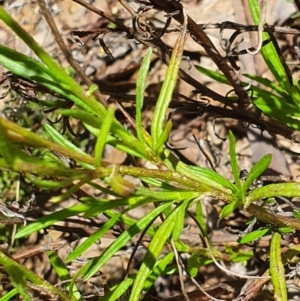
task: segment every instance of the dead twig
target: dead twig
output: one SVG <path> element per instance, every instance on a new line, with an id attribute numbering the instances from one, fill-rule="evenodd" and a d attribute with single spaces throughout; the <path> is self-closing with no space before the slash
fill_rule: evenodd
<path id="1" fill-rule="evenodd" d="M 93 83 L 85 74 L 82 69 L 74 59 L 72 55 L 68 49 L 52 17 L 47 8 L 46 4 L 44 0 L 37 0 L 37 1 L 44 16 L 53 34 L 58 45 L 65 57 L 69 63 L 74 69 L 76 73 L 80 76 L 83 81 L 88 87 L 92 85 L 93 85 Z M 96 98 L 103 106 L 107 107 L 107 103 L 106 102 L 102 97 L 98 89 L 94 94 Z"/>

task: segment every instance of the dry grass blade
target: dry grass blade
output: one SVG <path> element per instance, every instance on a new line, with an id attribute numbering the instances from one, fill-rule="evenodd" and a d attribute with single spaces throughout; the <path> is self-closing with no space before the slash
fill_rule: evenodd
<path id="1" fill-rule="evenodd" d="M 249 51 L 251 50 L 247 49 L 247 52 L 252 55 L 254 55 L 258 54 L 261 49 L 263 41 L 262 35 L 264 28 L 264 24 L 266 17 L 267 8 L 267 4 L 266 0 L 260 0 L 260 11 L 261 11 L 259 23 L 258 28 L 258 45 L 256 50 L 254 51 Z"/>

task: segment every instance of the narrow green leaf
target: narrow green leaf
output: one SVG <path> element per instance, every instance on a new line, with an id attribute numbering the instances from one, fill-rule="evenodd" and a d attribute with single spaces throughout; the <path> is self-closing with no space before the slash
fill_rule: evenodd
<path id="1" fill-rule="evenodd" d="M 243 186 L 243 190 L 245 194 L 246 193 L 253 182 L 256 179 L 267 169 L 272 160 L 272 155 L 270 154 L 266 154 L 268 155 L 263 156 L 259 161 L 254 164 L 249 173 Z"/>
<path id="2" fill-rule="evenodd" d="M 293 96 L 286 93 L 282 93 L 287 96 L 284 97 L 268 90 L 265 90 L 259 87 L 250 86 L 254 93 L 252 98 L 253 102 L 262 112 L 271 117 L 274 118 L 292 128 L 299 130 L 300 128 L 300 121 L 294 118 L 300 116 L 300 112 L 295 104 Z M 225 84 L 230 85 L 230 84 L 224 75 L 214 71 L 204 68 L 200 66 L 195 67 L 202 73 L 217 81 Z M 242 85 L 247 85 L 247 83 L 243 82 Z"/>
<path id="3" fill-rule="evenodd" d="M 300 220 L 300 212 L 295 210 L 294 209 L 293 214 L 298 220 Z"/>
<path id="4" fill-rule="evenodd" d="M 202 202 L 198 201 L 196 203 L 196 212 L 195 217 L 198 222 L 199 225 L 201 229 L 201 235 L 206 236 L 208 235 L 207 230 L 205 218 L 204 218 L 202 206 L 204 206 L 204 204 Z"/>
<path id="5" fill-rule="evenodd" d="M 220 218 L 223 218 L 229 215 L 239 206 L 241 201 L 238 199 L 234 201 L 233 201 L 230 203 L 224 206 L 221 211 L 219 215 Z"/>
<path id="6" fill-rule="evenodd" d="M 251 232 L 238 239 L 238 242 L 241 244 L 243 244 L 254 241 L 262 237 L 267 234 L 270 230 L 272 228 L 268 227 L 266 228 L 258 229 Z"/>
<path id="7" fill-rule="evenodd" d="M 233 191 L 234 192 L 238 191 L 237 190 L 236 186 L 231 182 L 216 172 L 210 169 L 205 168 L 198 166 L 187 166 L 187 168 L 190 172 L 184 174 L 191 177 L 191 173 L 196 173 L 199 178 L 196 180 L 208 182 L 207 183 L 207 184 L 214 185 L 213 183 L 215 183 L 219 184 L 220 189 L 223 186 Z"/>
<path id="8" fill-rule="evenodd" d="M 88 97 L 92 96 L 92 94 L 96 92 L 98 89 L 99 91 L 99 89 L 98 85 L 94 84 L 93 84 L 88 87 L 88 91 L 86 93 Z"/>
<path id="9" fill-rule="evenodd" d="M 47 252 L 51 264 L 54 268 L 56 272 L 60 279 L 64 281 L 67 280 L 71 279 L 70 275 L 68 270 L 61 259 L 55 251 L 51 251 L 51 250 Z"/>
<path id="10" fill-rule="evenodd" d="M 125 144 L 123 139 L 121 140 L 111 136 L 112 135 L 109 135 L 107 141 L 107 143 L 111 145 L 121 151 L 128 154 L 128 155 L 132 155 L 134 157 L 143 158 L 147 158 L 147 154 L 148 155 L 146 151 L 141 152 L 139 146 L 137 147 L 134 146 L 134 144 L 130 145 L 127 143 Z"/>
<path id="11" fill-rule="evenodd" d="M 291 88 L 290 92 L 291 96 L 290 94 L 291 97 L 290 97 L 293 102 L 297 107 L 299 112 L 300 104 L 300 90 L 297 83 L 294 83 L 292 87 Z"/>
<path id="12" fill-rule="evenodd" d="M 272 73 L 276 79 L 279 84 L 288 91 L 290 91 L 291 87 L 287 78 L 286 72 L 282 64 L 274 46 L 271 41 L 270 43 L 269 43 L 263 47 L 261 51 L 264 59 L 269 69 Z M 265 33 L 264 32 L 263 37 L 265 39 L 269 38 L 269 34 Z"/>
<path id="13" fill-rule="evenodd" d="M 84 151 L 77 147 L 62 135 L 57 131 L 50 125 L 48 124 L 44 124 L 44 127 L 46 131 L 50 137 L 53 141 L 68 148 L 74 152 L 76 152 L 82 155 L 89 156 L 87 155 L 86 155 Z"/>
<path id="14" fill-rule="evenodd" d="M 48 68 L 54 70 L 57 74 L 61 74 L 62 70 L 59 66 L 44 49 L 40 47 L 28 32 L 21 27 L 1 6 L 0 11 L 0 19 L 8 26 L 26 43 L 29 48 L 35 52 L 35 53 Z M 59 80 L 67 79 L 66 77 L 62 76 Z"/>
<path id="15" fill-rule="evenodd" d="M 80 200 L 89 207 L 88 208 L 84 213 L 84 217 L 86 218 L 90 218 L 102 212 L 106 212 L 107 215 L 109 215 L 108 211 L 115 208 L 123 206 L 128 206 L 131 208 L 135 208 L 136 206 L 140 206 L 144 205 L 148 203 L 153 203 L 153 199 L 148 198 L 144 196 L 129 196 L 131 197 L 123 198 L 118 198 L 114 200 L 100 199 L 101 200 L 88 197 L 82 197 Z"/>
<path id="16" fill-rule="evenodd" d="M 265 62 L 277 81 L 286 91 L 290 91 L 290 86 L 289 81 L 288 81 L 286 72 L 282 64 L 275 48 L 272 42 L 271 42 L 261 48 L 261 52 Z M 249 5 L 252 16 L 254 23 L 254 24 L 258 25 L 260 21 L 260 9 L 259 4 L 257 0 L 249 0 Z M 267 40 L 269 37 L 268 33 L 263 33 L 262 36 L 263 40 Z"/>
<path id="17" fill-rule="evenodd" d="M 122 214 L 116 214 L 115 216 L 110 219 L 99 229 L 92 234 L 82 243 L 71 253 L 67 256 L 66 262 L 69 262 L 79 257 L 93 244 L 99 239 L 117 222 L 119 218 Z"/>
<path id="18" fill-rule="evenodd" d="M 286 301 L 288 300 L 286 284 L 284 265 L 283 264 L 281 254 L 281 235 L 278 233 L 273 233 L 271 241 L 270 250 L 270 269 L 271 281 L 273 285 L 274 291 L 274 297 L 276 301 Z"/>
<path id="19" fill-rule="evenodd" d="M 266 91 L 262 90 L 259 95 L 253 98 L 253 102 L 262 112 L 271 117 L 279 121 L 289 127 L 298 130 L 300 129 L 300 122 L 298 119 L 300 115 L 298 110 L 296 106 L 292 106 L 283 99 L 277 97 L 272 94 Z"/>
<path id="20" fill-rule="evenodd" d="M 162 132 L 158 138 L 157 143 L 154 150 L 155 153 L 160 153 L 158 152 L 162 151 L 163 146 L 168 139 L 169 137 L 169 135 L 172 129 L 172 121 L 170 120 L 166 123 L 164 128 Z"/>
<path id="21" fill-rule="evenodd" d="M 195 65 L 195 68 L 201 73 L 217 81 L 218 82 L 228 85 L 232 85 L 230 83 L 224 74 L 212 70 L 198 65 Z"/>
<path id="22" fill-rule="evenodd" d="M 276 92 L 280 98 L 282 106 L 284 107 L 291 112 L 294 111 L 295 115 L 299 116 L 300 98 L 300 93 L 299 88 L 296 82 L 293 83 L 293 85 L 289 91 L 284 90 L 282 87 L 275 82 L 270 80 L 266 78 L 263 78 L 259 76 L 247 74 L 243 74 L 243 76 L 247 77 L 258 82 L 258 83 L 262 84 Z M 260 90 L 259 87 L 252 86 L 254 93 L 256 90 L 256 93 Z M 266 90 L 266 93 L 271 92 L 268 90 Z M 290 109 L 294 107 L 294 110 Z"/>
<path id="23" fill-rule="evenodd" d="M 143 291 L 148 291 L 153 285 L 156 280 L 159 276 L 163 275 L 165 270 L 168 265 L 174 258 L 174 253 L 170 252 L 171 253 L 166 254 L 162 259 L 157 262 L 152 271 L 150 275 L 145 282 Z"/>
<path id="24" fill-rule="evenodd" d="M 181 208 L 180 204 L 165 220 L 160 226 L 150 242 L 148 249 L 141 266 L 136 276 L 129 299 L 129 301 L 138 301 L 141 293 L 144 287 L 146 280 L 150 274 L 156 262 L 159 255 L 167 240 L 171 234 L 176 220 L 176 216 Z"/>
<path id="25" fill-rule="evenodd" d="M 166 208 L 171 205 L 175 201 L 171 202 L 165 203 L 154 209 L 139 220 L 127 230 L 122 233 L 100 256 L 92 260 L 84 266 L 79 270 L 75 277 L 76 278 L 80 276 L 84 276 L 85 281 L 86 280 L 93 276 L 106 262 L 108 260 L 121 248 L 135 235 L 140 232 L 157 216 Z"/>
<path id="26" fill-rule="evenodd" d="M 187 200 L 185 201 L 184 201 L 182 205 L 181 205 L 177 215 L 176 216 L 176 220 L 172 233 L 172 237 L 174 241 L 178 241 L 184 227 L 186 212 L 191 204 L 191 200 Z"/>
<path id="27" fill-rule="evenodd" d="M 152 199 L 156 199 L 160 201 L 164 201 L 177 200 L 191 199 L 196 197 L 200 194 L 194 191 L 189 191 L 185 190 L 181 191 L 166 191 L 168 190 L 162 191 L 154 191 L 150 189 L 141 186 L 137 189 L 135 193 L 136 195 L 147 196 L 152 197 Z"/>
<path id="28" fill-rule="evenodd" d="M 254 190 L 248 193 L 247 199 L 247 203 L 252 203 L 252 202 L 261 198 L 269 198 L 278 196 L 289 197 L 295 197 L 300 196 L 300 183 L 280 183 L 276 184 L 272 184 L 261 187 Z"/>
<path id="29" fill-rule="evenodd" d="M 230 260 L 233 262 L 243 262 L 243 263 L 253 258 L 254 255 L 252 250 L 250 250 L 246 252 L 242 251 L 237 252 L 233 253 L 230 257 Z"/>
<path id="30" fill-rule="evenodd" d="M 175 88 L 177 81 L 178 77 L 178 73 L 180 66 L 182 55 L 184 48 L 184 44 L 186 37 L 187 30 L 186 25 L 184 25 L 182 31 L 181 31 L 177 40 L 170 60 L 165 79 L 162 86 L 155 108 L 152 119 L 151 127 L 152 147 L 153 150 L 157 149 L 157 143 L 163 131 L 164 121 L 166 117 L 167 110 L 171 101 L 173 92 Z"/>
<path id="31" fill-rule="evenodd" d="M 275 82 L 270 80 L 270 79 L 255 75 L 251 74 L 243 74 L 243 76 L 247 77 L 269 88 L 270 88 L 278 93 L 283 99 L 289 98 L 289 96 L 283 88 Z"/>
<path id="32" fill-rule="evenodd" d="M 96 167 L 100 167 L 101 165 L 104 148 L 107 141 L 107 137 L 109 133 L 110 132 L 114 117 L 114 108 L 111 106 L 109 106 L 106 116 L 104 117 L 96 143 L 95 148 L 95 161 Z"/>
<path id="33" fill-rule="evenodd" d="M 231 194 L 231 192 L 222 185 L 218 183 L 219 178 L 217 177 L 216 176 L 217 181 L 216 181 L 210 176 L 205 176 L 210 174 L 209 170 L 204 168 L 199 170 L 201 172 L 195 172 L 196 168 L 195 169 L 190 166 L 185 165 L 183 162 L 179 161 L 176 165 L 176 171 L 180 174 L 191 179 L 196 181 L 195 183 L 200 184 L 198 190 L 199 192 L 210 191 L 214 190 L 215 192 L 219 192 Z"/>
<path id="34" fill-rule="evenodd" d="M 47 253 L 51 264 L 55 271 L 67 290 L 69 291 L 69 295 L 71 296 L 72 300 L 79 300 L 81 297 L 80 290 L 79 292 L 78 288 L 74 285 L 71 286 L 69 279 L 70 281 L 72 279 L 69 273 L 69 271 L 62 260 L 55 251 L 48 251 Z"/>
<path id="35" fill-rule="evenodd" d="M 101 126 L 101 121 L 98 117 L 93 114 L 90 113 L 83 110 L 73 108 L 71 109 L 59 109 L 56 111 L 57 113 L 67 117 L 71 117 L 79 120 L 83 122 L 84 123 L 88 124 L 93 127 L 99 129 Z M 97 136 L 99 135 L 94 135 Z"/>
<path id="36" fill-rule="evenodd" d="M 18 75 L 29 79 L 34 80 L 40 83 L 41 82 L 52 86 L 54 84 L 54 80 L 51 75 L 51 72 L 44 66 L 36 60 L 14 50 L 4 46 L 5 45 L 0 45 L 0 64 L 9 70 Z M 0 7 L 0 12 L 2 9 Z"/>
<path id="37" fill-rule="evenodd" d="M 113 132 L 114 136 L 118 137 L 122 142 L 122 144 L 128 146 L 126 147 L 134 149 L 133 150 L 133 151 L 137 152 L 139 157 L 142 157 L 147 158 L 151 161 L 155 161 L 152 152 L 149 151 L 148 148 L 145 148 L 144 144 L 138 140 L 135 136 L 123 127 L 119 122 L 115 121 L 114 121 L 112 125 L 111 131 Z"/>
<path id="38" fill-rule="evenodd" d="M 278 226 L 277 230 L 278 230 L 279 233 L 281 233 L 285 234 L 294 232 L 294 229 L 292 227 L 286 226 Z"/>
<path id="39" fill-rule="evenodd" d="M 154 187 L 160 188 L 164 191 L 180 191 L 180 192 L 184 190 L 185 189 L 180 188 L 170 184 L 157 179 L 158 178 L 140 177 L 141 181 L 142 181 L 147 184 Z"/>
<path id="40" fill-rule="evenodd" d="M 177 241 L 179 242 L 174 242 L 177 250 L 178 252 L 187 253 L 192 253 L 192 247 L 190 245 L 186 244 L 181 241 Z"/>
<path id="41" fill-rule="evenodd" d="M 188 270 L 191 277 L 195 278 L 198 274 L 200 265 L 199 264 L 199 255 L 198 253 L 194 253 L 188 258 L 187 265 Z"/>
<path id="42" fill-rule="evenodd" d="M 119 222 L 129 227 L 136 225 L 137 219 L 131 218 L 125 215 L 121 215 L 119 220 L 121 221 Z M 146 233 L 151 236 L 153 236 L 154 235 L 156 230 L 154 225 L 148 227 Z M 107 216 L 112 218 L 113 217 L 117 214 L 111 210 L 109 210 L 104 213 L 107 215 Z M 137 207 L 139 207 L 144 204 L 142 203 L 141 205 L 133 207 L 131 208 L 133 209 Z"/>
<path id="43" fill-rule="evenodd" d="M 16 288 L 13 289 L 6 294 L 2 297 L 0 297 L 0 301 L 7 301 L 12 300 L 12 299 L 18 292 Z"/>
<path id="44" fill-rule="evenodd" d="M 139 149 L 138 150 L 133 147 L 132 145 L 130 146 L 122 142 L 124 141 L 110 135 L 108 135 L 107 140 L 107 144 L 109 144 L 117 149 L 134 157 L 142 158 L 146 158 L 145 152 L 141 153 Z M 85 125 L 86 129 L 92 134 L 96 137 L 99 135 L 99 130 L 86 124 Z"/>
<path id="45" fill-rule="evenodd" d="M 235 184 L 238 189 L 238 191 L 242 191 L 241 190 L 240 173 L 236 156 L 235 145 L 235 139 L 232 132 L 230 130 L 229 133 L 229 147 L 230 163 L 232 171 L 234 178 Z"/>
<path id="46" fill-rule="evenodd" d="M 41 218 L 37 221 L 28 225 L 20 230 L 15 236 L 15 238 L 20 238 L 29 235 L 34 232 L 38 232 L 38 231 L 47 227 L 48 227 L 56 222 L 63 220 L 67 218 L 81 213 L 84 212 L 90 208 L 88 205 L 84 205 L 80 204 L 82 205 L 78 205 L 58 211 L 48 215 Z"/>
<path id="47" fill-rule="evenodd" d="M 145 131 L 142 125 L 142 110 L 144 103 L 144 95 L 146 87 L 147 75 L 149 70 L 151 59 L 152 52 L 152 48 L 150 46 L 144 57 L 138 74 L 136 86 L 136 117 L 135 122 L 136 120 L 136 126 L 137 136 L 140 142 L 142 142 L 145 146 L 146 148 L 146 143 L 144 133 L 145 135 Z"/>
<path id="48" fill-rule="evenodd" d="M 111 301 L 120 300 L 120 297 L 123 296 L 132 284 L 134 280 L 134 278 L 132 277 L 130 277 L 121 282 L 116 288 L 107 293 L 102 297 L 101 296 L 101 301 Z"/>

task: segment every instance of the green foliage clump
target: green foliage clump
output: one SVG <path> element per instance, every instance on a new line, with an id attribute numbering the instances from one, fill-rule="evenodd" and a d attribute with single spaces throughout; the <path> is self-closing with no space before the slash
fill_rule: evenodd
<path id="1" fill-rule="evenodd" d="M 23 176 L 29 183 L 47 191 L 64 189 L 64 193 L 56 197 L 56 201 L 62 201 L 78 191 L 85 184 L 114 197 L 113 201 L 82 196 L 79 204 L 50 214 L 20 229 L 15 236 L 17 240 L 46 228 L 69 217 L 81 215 L 89 219 L 103 212 L 110 218 L 101 227 L 70 253 L 65 262 L 53 251 L 47 251 L 51 264 L 64 284 L 64 290 L 59 289 L 27 269 L 0 249 L 0 264 L 14 287 L 2 300 L 7 300 L 18 293 L 26 300 L 31 300 L 27 290 L 28 282 L 43 291 L 64 300 L 82 300 L 81 294 L 76 287 L 76 280 L 81 278 L 85 281 L 94 275 L 123 247 L 136 235 L 149 235 L 151 240 L 143 261 L 137 272 L 126 278 L 108 292 L 100 299 L 114 301 L 130 290 L 129 301 L 139 301 L 142 292 L 148 291 L 159 276 L 168 273 L 177 273 L 178 269 L 172 265 L 179 252 L 190 253 L 187 269 L 191 277 L 196 277 L 200 265 L 214 262 L 221 257 L 220 252 L 210 245 L 202 205 L 203 198 L 210 197 L 225 202 L 219 217 L 224 218 L 233 213 L 235 209 L 243 209 L 263 225 L 260 229 L 251 231 L 240 239 L 240 245 L 254 241 L 271 232 L 272 236 L 269 260 L 270 266 L 262 276 L 271 280 L 278 300 L 286 300 L 284 266 L 300 251 L 299 246 L 293 246 L 282 256 L 280 246 L 281 233 L 300 230 L 299 211 L 292 217 L 275 215 L 256 201 L 279 197 L 296 197 L 300 195 L 300 184 L 296 182 L 272 184 L 250 190 L 250 186 L 268 167 L 271 161 L 271 155 L 266 155 L 252 167 L 245 181 L 241 181 L 239 168 L 236 157 L 234 135 L 229 133 L 230 148 L 229 153 L 234 183 L 212 170 L 200 167 L 186 165 L 165 147 L 172 125 L 170 120 L 166 121 L 168 110 L 177 81 L 187 30 L 187 20 L 183 11 L 184 23 L 173 51 L 166 74 L 152 117 L 151 131 L 147 132 L 142 123 L 142 114 L 146 81 L 153 49 L 149 47 L 140 69 L 136 85 L 136 113 L 134 122 L 136 135 L 126 130 L 116 118 L 114 108 L 108 107 L 95 96 L 98 88 L 93 85 L 86 91 L 51 58 L 1 7 L 0 18 L 23 40 L 38 57 L 38 61 L 0 44 L 0 64 L 14 74 L 38 84 L 59 96 L 61 102 L 70 102 L 74 108 L 60 108 L 55 113 L 80 121 L 88 132 L 96 141 L 92 155 L 87 153 L 49 124 L 44 124 L 41 132 L 35 133 L 0 116 L 0 168 Z M 299 89 L 296 82 L 290 82 L 271 42 L 261 50 L 263 55 L 278 84 L 253 75 L 246 75 L 269 89 L 253 86 L 253 102 L 261 111 L 289 127 L 299 130 Z M 67 264 L 80 256 L 94 243 L 106 234 L 117 223 L 122 223 L 125 229 L 103 253 L 83 265 L 73 277 L 69 273 Z M 102 160 L 104 148 L 108 144 L 136 158 L 141 158 L 157 167 L 152 169 L 122 165 L 111 166 Z M 186 214 L 194 204 L 196 208 L 195 220 L 199 228 L 199 234 L 207 247 L 196 251 L 181 240 Z M 232 262 L 246 262 L 253 257 L 253 253 L 227 248 Z M 153 205 L 153 209 L 139 219 L 130 218 L 126 215 L 129 211 L 146 204 Z M 198 66 L 199 71 L 223 83 L 229 83 L 226 77 Z M 61 162 L 53 153 L 75 161 L 75 167 Z M 141 184 L 136 186 L 124 179 L 126 175 L 138 178 Z M 161 259 L 162 250 L 168 244 L 173 251 Z M 254 22 L 258 23 L 259 15 L 252 2 Z M 109 188 L 95 184 L 100 178 Z M 26 152 L 26 146 L 35 151 Z M 154 223 L 155 219 L 159 221 L 159 227 Z"/>

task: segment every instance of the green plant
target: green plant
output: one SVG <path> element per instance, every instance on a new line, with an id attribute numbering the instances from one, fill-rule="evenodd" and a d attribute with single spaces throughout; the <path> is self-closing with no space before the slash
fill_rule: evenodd
<path id="1" fill-rule="evenodd" d="M 272 74 L 277 82 L 277 83 L 272 80 L 258 76 L 249 74 L 242 74 L 246 77 L 256 82 L 261 85 L 251 85 L 249 90 L 253 104 L 263 113 L 277 120 L 281 123 L 296 130 L 300 129 L 299 117 L 300 113 L 299 109 L 300 93 L 299 85 L 297 80 L 293 80 L 291 73 L 286 64 L 278 52 L 278 44 L 274 45 L 274 39 L 270 39 L 270 35 L 264 31 L 262 35 L 263 41 L 268 41 L 270 42 L 261 48 L 261 52 L 268 69 Z M 197 70 L 220 83 L 230 85 L 230 83 L 226 77 L 222 74 L 205 68 L 200 66 L 196 66 Z M 249 4 L 253 18 L 254 24 L 258 24 L 260 19 L 260 11 L 258 1 L 252 0 Z M 249 84 L 243 81 L 242 85 L 245 87 Z M 237 101 L 233 97 L 227 101 Z"/>
<path id="2" fill-rule="evenodd" d="M 136 135 L 127 131 L 115 117 L 113 107 L 99 103 L 94 96 L 97 87 L 92 84 L 87 92 L 53 60 L 1 7 L 0 19 L 22 39 L 36 55 L 40 62 L 0 44 L 0 64 L 16 75 L 34 82 L 58 94 L 66 101 L 71 101 L 77 108 L 56 110 L 59 114 L 79 120 L 96 140 L 94 155 L 87 154 L 49 124 L 45 124 L 43 133 L 34 133 L 0 116 L 0 168 L 19 173 L 34 185 L 46 190 L 66 189 L 55 200 L 62 201 L 78 191 L 83 184 L 114 196 L 113 200 L 82 197 L 79 204 L 50 214 L 20 229 L 15 238 L 20 239 L 72 216 L 81 215 L 88 219 L 104 212 L 109 218 L 106 223 L 75 249 L 64 263 L 54 251 L 47 251 L 51 264 L 64 284 L 63 291 L 26 269 L 0 249 L 0 263 L 14 288 L 0 300 L 7 300 L 18 293 L 26 300 L 30 300 L 27 288 L 29 283 L 40 290 L 63 300 L 83 300 L 75 281 L 81 277 L 86 281 L 98 272 L 100 268 L 136 235 L 148 234 L 151 238 L 147 252 L 138 271 L 126 278 L 108 292 L 100 299 L 114 301 L 130 290 L 129 301 L 137 301 L 143 291 L 149 290 L 158 276 L 168 272 L 177 273 L 177 269 L 170 264 L 179 252 L 189 253 L 191 257 L 188 263 L 188 272 L 195 278 L 200 264 L 205 264 L 222 257 L 222 253 L 210 246 L 205 218 L 202 212 L 202 202 L 207 196 L 223 201 L 225 205 L 220 214 L 221 219 L 227 217 L 237 209 L 245 210 L 264 225 L 260 230 L 252 231 L 241 239 L 240 244 L 256 240 L 271 231 L 270 268 L 262 276 L 265 282 L 270 276 L 278 300 L 286 300 L 285 276 L 283 267 L 300 251 L 299 245 L 289 247 L 288 251 L 281 256 L 280 249 L 281 232 L 300 230 L 299 212 L 295 211 L 295 217 L 276 215 L 258 201 L 276 197 L 295 197 L 300 195 L 300 184 L 294 182 L 268 185 L 249 191 L 250 186 L 267 168 L 271 160 L 271 155 L 266 155 L 252 167 L 244 183 L 240 178 L 240 171 L 236 157 L 234 135 L 229 133 L 230 148 L 229 153 L 234 183 L 210 169 L 186 165 L 164 147 L 172 127 L 171 120 L 165 121 L 178 76 L 187 30 L 187 17 L 182 9 L 183 26 L 173 51 L 164 82 L 155 105 L 150 134 L 142 126 L 142 112 L 144 101 L 144 90 L 153 49 L 149 48 L 141 66 L 136 87 L 136 110 L 135 121 Z M 253 88 L 256 96 L 253 103 L 265 113 L 289 126 L 298 129 L 297 111 L 298 87 L 281 79 L 285 74 L 275 52 L 265 46 L 262 50 L 275 67 L 270 69 L 278 81 L 278 85 L 258 77 L 248 76 L 272 89 L 274 93 L 268 93 L 262 88 Z M 127 228 L 102 254 L 88 262 L 71 278 L 66 264 L 78 257 L 118 222 Z M 156 169 L 118 165 L 111 166 L 102 160 L 103 150 L 107 143 L 134 157 L 143 159 L 155 165 Z M 183 230 L 185 216 L 192 205 L 196 205 L 195 219 L 199 228 L 199 234 L 206 243 L 206 248 L 195 249 L 181 241 L 180 236 Z M 35 150 L 49 150 L 76 161 L 75 169 L 63 164 L 56 158 L 42 155 L 40 151 L 33 155 L 25 151 L 25 146 Z M 152 205 L 152 210 L 140 219 L 129 218 L 126 214 L 131 210 L 146 204 Z M 227 249 L 232 261 L 248 261 L 253 254 Z M 226 82 L 225 77 L 198 66 L 200 71 L 222 82 Z M 141 186 L 136 186 L 124 179 L 125 174 L 141 179 Z M 164 257 L 159 258 L 165 245 L 171 246 L 172 252 Z M 100 179 L 103 187 L 95 182 Z M 283 117 L 282 110 L 289 113 Z M 250 7 L 255 7 L 253 0 Z M 153 223 L 158 220 L 158 225 Z"/>

